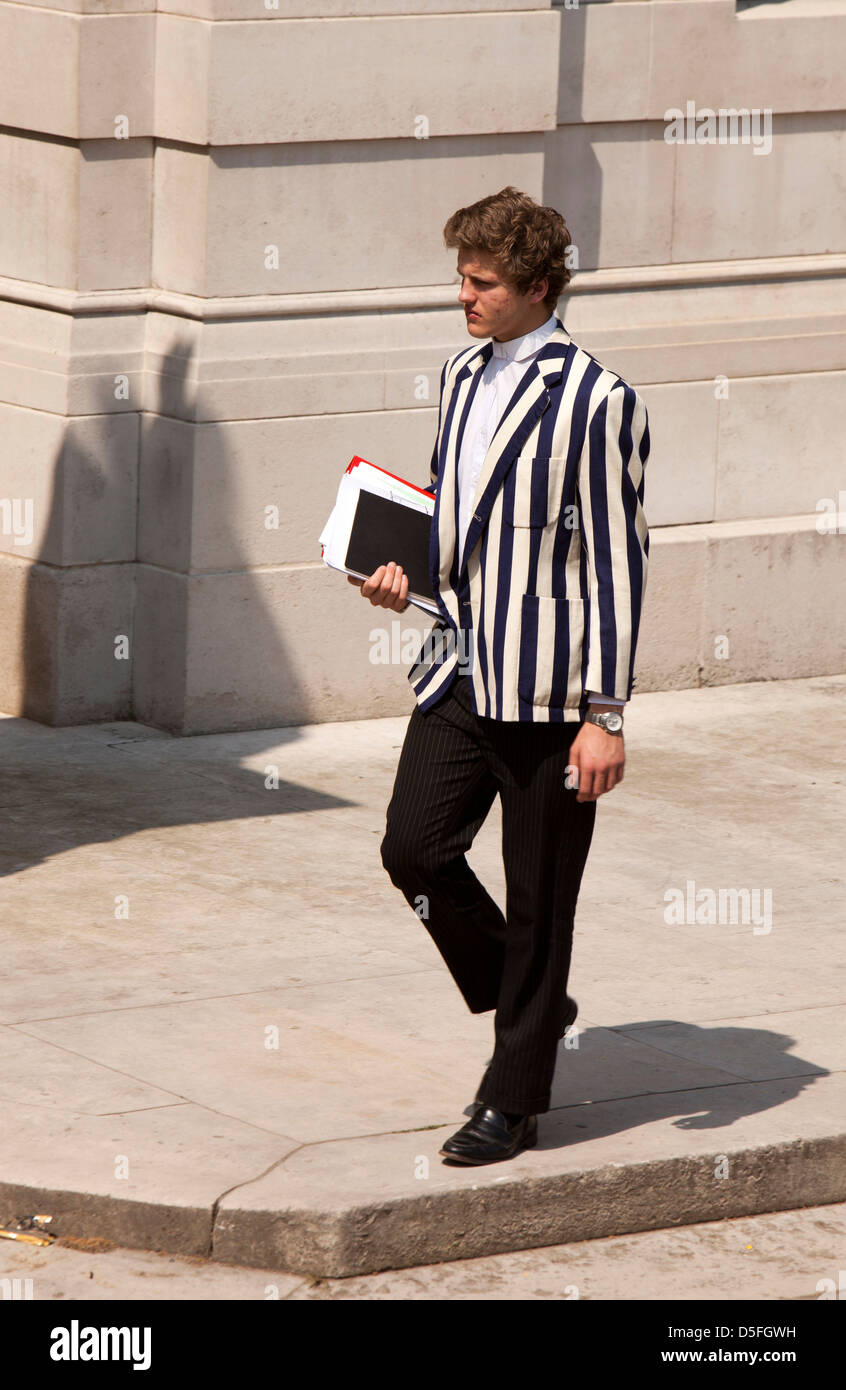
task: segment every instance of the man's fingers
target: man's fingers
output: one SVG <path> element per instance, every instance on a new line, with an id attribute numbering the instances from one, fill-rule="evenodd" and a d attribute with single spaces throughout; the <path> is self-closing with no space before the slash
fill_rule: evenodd
<path id="1" fill-rule="evenodd" d="M 594 769 L 586 771 L 579 776 L 579 787 L 577 799 L 582 801 L 595 800 L 607 790 L 605 778 L 605 773 Z"/>
<path id="2" fill-rule="evenodd" d="M 587 768 L 580 765 L 576 758 L 574 765 L 576 769 L 577 779 L 576 783 L 577 791 L 577 801 L 584 801 L 592 799 L 593 785 L 593 772 Z"/>
<path id="3" fill-rule="evenodd" d="M 617 761 L 616 748 L 611 756 L 604 748 L 592 746 L 593 734 L 584 741 L 581 730 L 573 743 L 570 752 L 570 766 L 575 769 L 576 775 L 574 786 L 577 793 L 576 799 L 581 802 L 594 801 L 614 788 L 623 777 L 624 759 Z M 593 727 L 586 725 L 587 730 Z"/>
<path id="4" fill-rule="evenodd" d="M 398 565 L 391 594 L 391 602 L 386 605 L 401 613 L 407 606 L 408 578 Z"/>
<path id="5" fill-rule="evenodd" d="M 391 561 L 388 565 L 380 566 L 362 588 L 362 592 L 370 598 L 371 604 L 400 611 L 406 606 L 405 599 L 408 582 L 400 566 Z"/>
<path id="6" fill-rule="evenodd" d="M 374 600 L 375 591 L 380 587 L 386 566 L 380 566 L 370 577 L 360 582 L 362 595 L 370 599 L 372 604 Z"/>
<path id="7" fill-rule="evenodd" d="M 408 591 L 408 578 L 400 566 L 393 562 L 380 566 L 368 579 L 361 580 L 353 576 L 347 576 L 350 582 L 359 585 L 362 595 L 370 600 L 371 605 L 389 608 L 402 613 L 408 605 L 407 597 Z"/>
<path id="8" fill-rule="evenodd" d="M 401 569 L 390 561 L 386 568 L 386 572 L 382 587 L 381 606 L 385 607 L 394 608 L 398 598 L 402 575 Z"/>

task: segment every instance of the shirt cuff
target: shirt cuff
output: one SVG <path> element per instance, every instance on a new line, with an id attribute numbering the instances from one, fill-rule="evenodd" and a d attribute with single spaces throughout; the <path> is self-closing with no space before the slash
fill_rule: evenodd
<path id="1" fill-rule="evenodd" d="M 611 697 L 598 692 L 588 691 L 587 696 L 589 703 L 605 703 L 623 707 L 626 701 L 617 697 Z"/>

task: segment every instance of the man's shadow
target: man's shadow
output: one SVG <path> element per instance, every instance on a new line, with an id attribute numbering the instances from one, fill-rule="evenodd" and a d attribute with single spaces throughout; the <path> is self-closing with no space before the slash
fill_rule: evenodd
<path id="1" fill-rule="evenodd" d="M 579 1031 L 577 1024 L 560 1045 L 547 1122 L 539 1127 L 539 1148 L 558 1148 L 630 1130 L 639 1125 L 672 1118 L 675 1127 L 688 1131 L 728 1128 L 741 1118 L 771 1109 L 795 1098 L 818 1077 L 830 1075 L 829 1071 L 788 1051 L 797 1041 L 789 1035 L 758 1028 L 700 1026 L 673 1020 L 657 1020 Z M 632 1120 L 632 1101 L 638 1101 L 637 1119 Z"/>
<path id="2" fill-rule="evenodd" d="M 193 569 L 193 527 L 207 525 L 209 500 L 198 524 L 194 499 L 201 493 L 207 457 L 194 442 L 196 406 L 191 344 L 175 338 L 163 355 L 151 399 L 116 405 L 112 377 L 98 383 L 90 412 L 106 441 L 70 420 L 56 453 L 49 509 L 29 572 L 21 623 L 23 686 L 20 716 L 0 720 L 0 802 L 4 831 L 0 848 L 0 876 L 18 873 L 55 855 L 93 843 L 107 843 L 142 830 L 343 807 L 353 802 L 284 779 L 284 760 L 270 759 L 256 771 L 238 762 L 302 737 L 297 725 L 191 738 L 191 686 L 185 672 L 191 633 L 187 591 Z M 240 597 L 252 648 L 264 666 L 278 672 L 288 708 L 300 710 L 305 698 L 289 655 L 284 651 L 273 616 L 247 567 L 232 526 L 237 475 L 220 433 L 213 443 L 215 552 L 227 556 L 226 570 L 242 571 Z M 204 639 L 225 654 L 234 637 L 225 612 L 205 618 Z M 133 421 L 119 416 L 138 416 L 137 476 L 126 440 Z M 92 722 L 92 690 L 103 698 L 103 722 Z M 121 635 L 130 659 L 116 659 Z M 136 532 L 135 492 L 142 521 Z M 206 441 L 215 425 L 203 424 Z M 228 739 L 224 755 L 216 737 Z"/>

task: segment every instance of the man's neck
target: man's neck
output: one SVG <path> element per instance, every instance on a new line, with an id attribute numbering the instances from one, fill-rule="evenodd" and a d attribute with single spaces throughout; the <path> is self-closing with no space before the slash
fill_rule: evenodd
<path id="1" fill-rule="evenodd" d="M 544 306 L 541 306 L 540 316 L 535 315 L 515 331 L 510 331 L 505 338 L 494 336 L 492 340 L 496 342 L 510 342 L 523 337 L 541 327 L 547 322 L 552 315 L 552 311 Z"/>

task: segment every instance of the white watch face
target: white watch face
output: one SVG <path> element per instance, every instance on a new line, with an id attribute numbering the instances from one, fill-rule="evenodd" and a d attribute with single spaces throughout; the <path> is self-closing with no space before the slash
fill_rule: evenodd
<path id="1" fill-rule="evenodd" d="M 617 732 L 621 730 L 623 725 L 622 716 L 616 713 L 604 712 L 593 717 L 595 721 L 609 732 Z"/>

